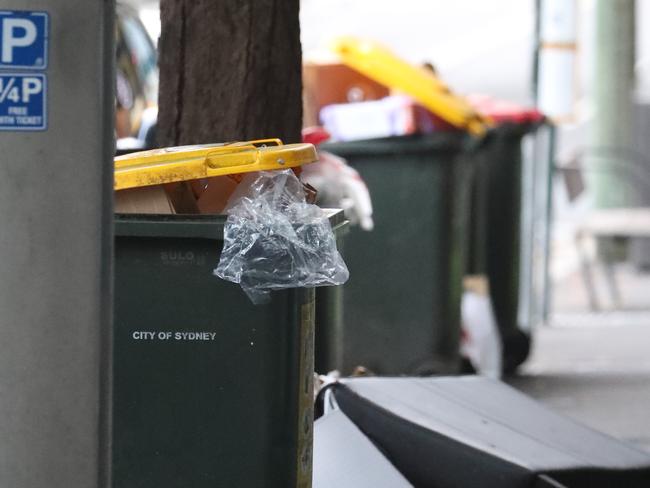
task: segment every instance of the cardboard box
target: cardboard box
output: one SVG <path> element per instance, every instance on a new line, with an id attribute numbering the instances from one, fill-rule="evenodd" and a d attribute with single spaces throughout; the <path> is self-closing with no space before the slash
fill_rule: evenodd
<path id="1" fill-rule="evenodd" d="M 144 214 L 171 214 L 175 213 L 173 206 L 163 186 L 152 186 L 122 190 L 115 192 L 115 201 L 114 205 L 115 213 L 122 213 L 131 214 L 135 213 Z"/>
<path id="2" fill-rule="evenodd" d="M 362 74 L 343 64 L 324 64 L 304 63 L 303 68 L 303 78 L 304 126 L 308 127 L 320 124 L 319 115 L 321 109 L 328 105 L 381 99 L 389 95 L 389 89 Z"/>
<path id="3" fill-rule="evenodd" d="M 222 214 L 227 204 L 229 199 L 236 189 L 238 185 L 237 179 L 229 176 L 216 177 L 192 181 L 191 184 L 194 193 L 197 197 L 196 201 L 199 213 L 204 214 Z"/>

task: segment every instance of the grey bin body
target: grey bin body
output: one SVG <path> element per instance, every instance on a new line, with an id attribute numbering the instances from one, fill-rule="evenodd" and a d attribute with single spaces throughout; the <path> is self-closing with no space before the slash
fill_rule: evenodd
<path id="1" fill-rule="evenodd" d="M 316 420 L 314 427 L 314 465 L 313 488 L 408 488 L 412 486 L 359 429 L 340 410 L 336 410 Z"/>
<path id="2" fill-rule="evenodd" d="M 440 378 L 353 378 L 329 387 L 337 404 L 345 415 L 361 430 L 404 477 L 416 487 L 555 488 L 606 488 L 615 487 L 644 488 L 650 485 L 650 455 L 616 439 L 595 431 L 547 409 L 540 404 L 502 383 L 484 378 L 468 376 Z"/>
<path id="3" fill-rule="evenodd" d="M 325 144 L 321 148 L 347 159 L 368 185 L 373 201 L 374 230 L 369 233 L 353 227 L 345 238 L 344 255 L 351 276 L 343 291 L 343 325 L 340 331 L 318 330 L 317 351 L 327 350 L 326 359 L 316 366 L 319 372 L 337 369 L 348 375 L 356 366 L 363 366 L 378 374 L 424 374 L 456 371 L 459 363 L 460 305 L 465 259 L 471 166 L 463 151 L 466 139 L 462 133 L 449 132 L 423 136 L 397 137 L 355 142 Z"/>
<path id="4" fill-rule="evenodd" d="M 224 216 L 116 216 L 115 325 L 114 342 L 113 488 L 158 488 L 234 486 L 241 487 L 302 487 L 311 477 L 311 442 L 313 406 L 313 355 L 314 289 L 295 289 L 272 293 L 272 303 L 255 307 L 238 285 L 213 277 L 223 244 Z M 164 337 L 164 333 L 207 332 L 206 340 L 180 340 Z M 155 338 L 143 338 L 142 332 L 155 332 Z M 342 211 L 329 220 L 342 219 Z"/>

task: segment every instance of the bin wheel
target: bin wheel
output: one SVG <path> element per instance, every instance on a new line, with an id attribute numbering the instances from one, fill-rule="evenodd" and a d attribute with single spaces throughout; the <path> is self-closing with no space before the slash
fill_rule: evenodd
<path id="1" fill-rule="evenodd" d="M 454 360 L 428 359 L 418 363 L 417 366 L 409 368 L 406 374 L 410 375 L 422 377 L 459 374 L 459 366 Z"/>
<path id="2" fill-rule="evenodd" d="M 503 335 L 503 373 L 506 375 L 514 374 L 519 366 L 525 362 L 529 355 L 531 348 L 531 335 L 520 330 L 516 330 Z"/>

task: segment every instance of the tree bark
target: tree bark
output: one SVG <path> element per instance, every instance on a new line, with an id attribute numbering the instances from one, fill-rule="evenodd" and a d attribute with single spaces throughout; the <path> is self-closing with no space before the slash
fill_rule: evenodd
<path id="1" fill-rule="evenodd" d="M 218 142 L 279 137 L 286 143 L 299 141 L 302 121 L 301 54 L 299 20 L 299 0 L 161 0 L 160 79 L 158 141 L 161 146 Z"/>

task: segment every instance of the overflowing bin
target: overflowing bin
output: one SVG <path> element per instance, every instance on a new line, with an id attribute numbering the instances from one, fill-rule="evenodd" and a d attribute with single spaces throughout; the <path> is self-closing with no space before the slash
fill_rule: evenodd
<path id="1" fill-rule="evenodd" d="M 343 326 L 326 333 L 317 331 L 317 351 L 326 351 L 325 360 L 318 365 L 321 372 L 336 369 L 345 374 L 369 372 L 384 375 L 449 373 L 459 371 L 460 306 L 465 268 L 472 164 L 470 156 L 476 148 L 476 138 L 486 131 L 486 122 L 472 107 L 455 95 L 436 77 L 404 62 L 377 44 L 352 38 L 342 38 L 334 46 L 343 62 L 374 80 L 412 96 L 426 108 L 439 115 L 439 126 L 446 128 L 429 134 L 407 135 L 323 144 L 322 149 L 344 158 L 357 170 L 369 189 L 373 202 L 374 229 L 370 233 L 353 228 L 345 240 L 344 251 L 352 276 L 343 291 Z"/>
<path id="2" fill-rule="evenodd" d="M 467 99 L 457 96 L 434 74 L 405 62 L 374 42 L 342 37 L 333 46 L 343 62 L 374 80 L 410 96 L 434 116 L 433 133 L 327 144 L 322 148 L 347 159 L 365 181 L 373 198 L 375 229 L 370 233 L 352 230 L 344 246 L 353 277 L 344 289 L 343 325 L 331 334 L 318 334 L 317 349 L 328 351 L 328 361 L 320 370 L 340 369 L 343 374 L 351 374 L 358 365 L 378 374 L 425 374 L 457 371 L 460 328 L 460 308 L 463 275 L 477 274 L 487 278 L 496 320 L 503 344 L 505 370 L 512 370 L 527 358 L 531 338 L 519 321 L 522 189 L 522 139 L 544 121 L 539 112 L 477 97 Z M 324 114 L 325 126 L 340 127 L 333 111 Z M 395 118 L 392 113 L 382 124 L 389 127 Z M 373 119 L 372 128 L 383 125 Z"/>
<path id="3" fill-rule="evenodd" d="M 226 215 L 120 214 L 115 220 L 115 289 L 113 441 L 113 486 L 146 488 L 235 486 L 240 487 L 311 487 L 311 458 L 313 407 L 313 377 L 314 289 L 299 287 L 273 291 L 267 303 L 255 305 L 238 286 L 215 277 L 212 272 L 220 261 L 228 221 Z M 158 152 L 157 164 L 140 155 L 116 162 L 116 187 L 151 185 L 225 173 L 293 167 L 316 159 L 312 145 L 262 147 L 255 143 L 205 150 L 197 147 L 193 157 L 179 156 L 179 151 Z M 342 211 L 329 211 L 326 217 L 334 228 L 344 225 Z"/>

